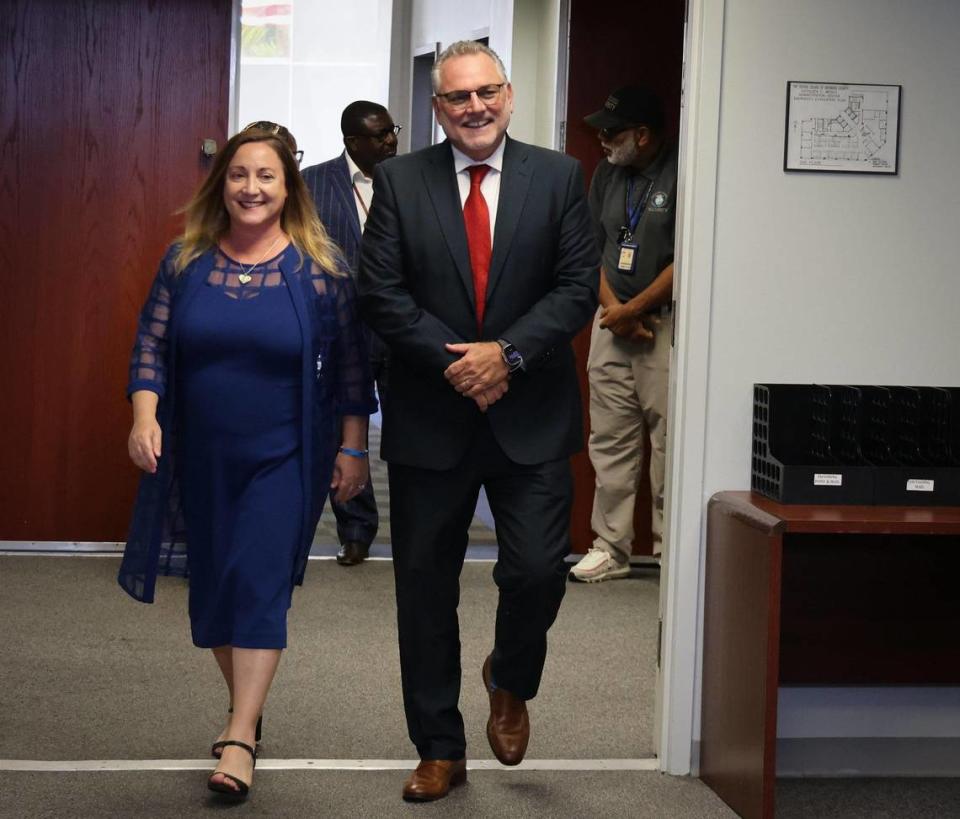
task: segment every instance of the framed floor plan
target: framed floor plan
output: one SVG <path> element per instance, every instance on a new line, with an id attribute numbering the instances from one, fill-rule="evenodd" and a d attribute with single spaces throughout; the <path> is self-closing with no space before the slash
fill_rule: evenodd
<path id="1" fill-rule="evenodd" d="M 788 81 L 787 88 L 784 164 L 784 171 L 838 172 L 878 174 L 898 174 L 898 146 L 901 85 L 891 85 Z"/>

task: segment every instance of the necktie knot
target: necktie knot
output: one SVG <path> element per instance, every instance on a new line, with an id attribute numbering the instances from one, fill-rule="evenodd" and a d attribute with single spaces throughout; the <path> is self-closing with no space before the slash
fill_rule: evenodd
<path id="1" fill-rule="evenodd" d="M 487 173 L 490 169 L 490 166 L 483 164 L 468 166 L 470 176 L 471 188 L 475 188 L 479 186 Z"/>

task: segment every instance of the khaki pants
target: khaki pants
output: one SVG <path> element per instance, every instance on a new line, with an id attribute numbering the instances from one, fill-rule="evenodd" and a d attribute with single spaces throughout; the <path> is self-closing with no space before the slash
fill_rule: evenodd
<path id="1" fill-rule="evenodd" d="M 653 549 L 655 555 L 662 554 L 663 494 L 665 467 L 666 421 L 672 314 L 650 317 L 646 324 L 656 333 L 653 340 L 633 343 L 599 327 L 599 310 L 593 324 L 587 369 L 590 389 L 590 419 L 589 454 L 597 477 L 591 524 L 597 536 L 593 547 L 607 551 L 621 564 L 629 559 L 634 535 L 633 516 L 644 452 L 645 433 L 649 432 L 652 448 L 650 461 Z"/>

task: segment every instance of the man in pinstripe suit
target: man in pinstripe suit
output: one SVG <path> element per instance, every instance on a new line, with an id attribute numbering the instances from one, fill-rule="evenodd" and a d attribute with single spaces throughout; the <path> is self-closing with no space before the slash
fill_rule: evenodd
<path id="1" fill-rule="evenodd" d="M 321 220 L 334 241 L 342 248 L 352 273 L 356 273 L 359 257 L 361 237 L 373 196 L 372 179 L 376 165 L 396 154 L 399 126 L 395 126 L 387 109 L 380 104 L 359 100 L 349 104 L 341 115 L 341 128 L 345 149 L 341 156 L 303 170 L 302 176 L 310 191 Z M 336 559 L 340 565 L 350 566 L 362 563 L 377 532 L 378 513 L 372 482 L 368 481 L 366 487 L 358 496 L 343 504 L 331 503 L 337 522 L 338 537 L 341 545 Z M 386 401 L 388 360 L 388 350 L 381 340 L 367 328 L 367 339 L 381 406 Z"/>

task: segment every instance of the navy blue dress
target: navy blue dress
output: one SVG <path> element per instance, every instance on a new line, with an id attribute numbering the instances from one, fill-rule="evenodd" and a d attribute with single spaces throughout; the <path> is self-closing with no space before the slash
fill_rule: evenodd
<path id="1" fill-rule="evenodd" d="M 362 416 L 377 411 L 353 283 L 341 261 L 336 272 L 327 270 L 292 247 L 257 267 L 246 284 L 240 282 L 241 267 L 217 249 L 207 250 L 177 273 L 177 244 L 166 252 L 139 318 L 126 395 L 145 389 L 158 394 L 157 418 L 162 432 L 162 451 L 155 473 L 142 473 L 117 582 L 137 601 L 153 602 L 158 574 L 190 577 L 192 631 L 196 644 L 280 648 L 285 644 L 285 618 L 293 586 L 302 583 L 311 542 L 326 499 L 343 416 Z"/>
<path id="2" fill-rule="evenodd" d="M 248 285 L 239 284 L 240 265 L 224 256 L 223 269 L 216 267 L 183 314 L 180 328 L 177 395 L 180 434 L 177 455 L 190 569 L 189 611 L 194 644 L 200 647 L 284 648 L 286 644 L 286 613 L 291 600 L 293 567 L 300 539 L 301 479 L 301 333 L 291 298 L 277 267 L 281 254 L 257 267 Z"/>

